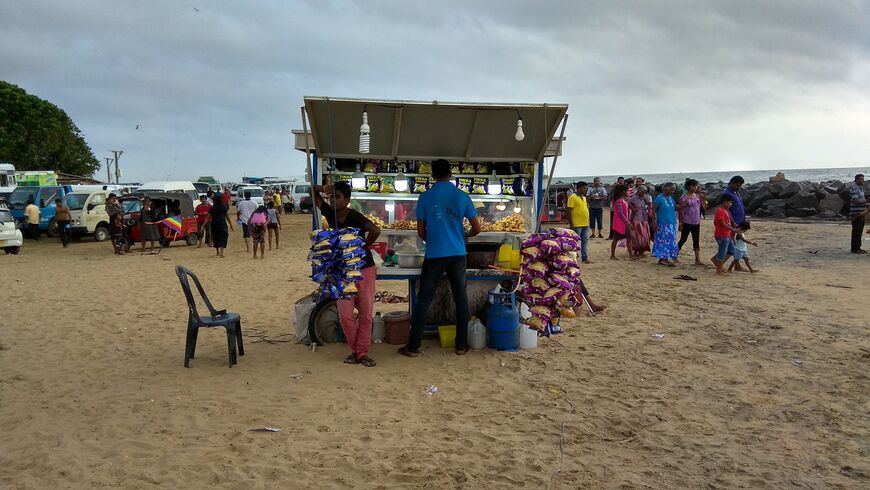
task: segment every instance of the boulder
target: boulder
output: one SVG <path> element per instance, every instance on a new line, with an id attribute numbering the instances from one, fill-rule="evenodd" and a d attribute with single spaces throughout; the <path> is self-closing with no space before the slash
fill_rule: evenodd
<path id="1" fill-rule="evenodd" d="M 790 209 L 804 209 L 811 208 L 815 210 L 820 202 L 813 191 L 803 191 L 794 195 L 786 200 L 786 207 Z"/>
<path id="2" fill-rule="evenodd" d="M 824 190 L 828 194 L 839 194 L 843 190 L 844 186 L 843 182 L 837 180 L 829 181 L 821 183 L 820 188 Z"/>
<path id="3" fill-rule="evenodd" d="M 723 190 L 714 190 L 707 193 L 706 198 L 708 202 L 708 208 L 712 208 L 720 204 L 723 193 Z"/>
<path id="4" fill-rule="evenodd" d="M 759 218 L 771 217 L 772 215 L 771 211 L 765 208 L 761 208 L 756 211 L 753 214 L 754 217 Z"/>
<path id="5" fill-rule="evenodd" d="M 756 214 L 759 217 L 767 216 L 777 218 L 785 218 L 786 203 L 786 199 L 770 199 L 765 202 Z M 762 212 L 762 215 L 757 213 Z"/>
<path id="6" fill-rule="evenodd" d="M 763 189 L 752 196 L 752 197 L 746 204 L 746 211 L 749 213 L 755 213 L 767 200 L 775 198 L 767 189 Z"/>
<path id="7" fill-rule="evenodd" d="M 785 181 L 785 175 L 781 172 L 777 172 L 777 174 L 776 175 L 769 178 L 769 181 L 771 184 L 779 182 Z"/>
<path id="8" fill-rule="evenodd" d="M 836 214 L 840 214 L 843 210 L 844 206 L 846 202 L 838 195 L 834 193 L 826 195 L 819 203 L 818 209 L 823 212 L 832 212 Z"/>
<path id="9" fill-rule="evenodd" d="M 782 181 L 770 185 L 770 192 L 779 198 L 786 199 L 802 191 L 801 187 L 799 183 L 790 181 Z"/>
<path id="10" fill-rule="evenodd" d="M 840 217 L 839 213 L 834 212 L 830 211 L 823 211 L 815 216 L 815 218 L 819 219 L 828 220 L 835 220 L 840 219 Z"/>
<path id="11" fill-rule="evenodd" d="M 816 215 L 817 211 L 814 207 L 806 207 L 802 208 L 786 208 L 785 213 L 786 217 L 798 217 L 803 218 L 810 217 Z"/>

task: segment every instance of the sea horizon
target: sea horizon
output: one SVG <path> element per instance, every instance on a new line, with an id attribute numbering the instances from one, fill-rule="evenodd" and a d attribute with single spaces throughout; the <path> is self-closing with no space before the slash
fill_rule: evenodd
<path id="1" fill-rule="evenodd" d="M 758 182 L 767 182 L 770 177 L 775 176 L 778 172 L 782 172 L 787 180 L 798 181 L 820 182 L 834 180 L 849 182 L 853 180 L 855 175 L 861 173 L 870 175 L 870 167 L 846 167 L 828 168 L 745 170 L 704 172 L 652 173 L 638 173 L 614 175 L 588 175 L 561 177 L 553 177 L 552 183 L 574 183 L 580 181 L 585 181 L 591 183 L 594 177 L 600 177 L 603 183 L 609 184 L 615 182 L 619 176 L 627 178 L 636 176 L 643 177 L 646 181 L 657 184 L 669 182 L 680 183 L 684 182 L 686 178 L 693 178 L 703 184 L 707 183 L 728 182 L 732 176 L 738 175 L 742 176 L 747 184 Z"/>

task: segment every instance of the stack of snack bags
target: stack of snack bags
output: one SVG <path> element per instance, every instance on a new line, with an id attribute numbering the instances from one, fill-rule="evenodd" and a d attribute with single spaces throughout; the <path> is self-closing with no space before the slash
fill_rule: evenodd
<path id="1" fill-rule="evenodd" d="M 362 279 L 361 269 L 364 265 L 365 251 L 363 247 L 365 242 L 359 235 L 360 230 L 356 228 L 345 228 L 334 230 L 316 230 L 311 233 L 312 243 L 310 258 L 312 265 L 311 279 L 321 285 L 321 300 L 326 298 L 337 299 L 352 297 L 358 292 L 356 283 Z"/>
<path id="2" fill-rule="evenodd" d="M 541 332 L 557 324 L 561 315 L 572 319 L 575 315 L 574 308 L 577 304 L 576 299 L 580 292 L 579 280 L 580 270 L 577 263 L 577 251 L 580 240 L 579 235 L 570 229 L 553 229 L 545 233 L 533 234 L 521 244 L 522 272 L 517 293 L 518 299 L 529 307 L 530 317 L 521 319 L 522 323 Z"/>

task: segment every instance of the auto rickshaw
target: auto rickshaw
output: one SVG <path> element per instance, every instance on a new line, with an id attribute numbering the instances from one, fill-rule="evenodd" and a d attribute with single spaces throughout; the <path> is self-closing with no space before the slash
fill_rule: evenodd
<path id="1" fill-rule="evenodd" d="M 123 212 L 124 223 L 128 228 L 127 237 L 134 242 L 141 242 L 141 232 L 139 220 L 144 198 L 149 197 L 154 207 L 160 211 L 161 219 L 172 217 L 178 217 L 181 222 L 181 230 L 177 231 L 162 223 L 157 225 L 160 236 L 159 242 L 162 247 L 167 247 L 177 240 L 183 240 L 189 245 L 194 245 L 198 243 L 199 239 L 197 222 L 193 204 L 188 194 L 178 193 L 147 192 L 147 193 L 129 195 L 119 199 Z"/>

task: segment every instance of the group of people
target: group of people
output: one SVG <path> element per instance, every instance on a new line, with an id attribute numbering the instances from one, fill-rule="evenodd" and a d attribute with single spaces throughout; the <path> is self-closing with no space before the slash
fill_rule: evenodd
<path id="1" fill-rule="evenodd" d="M 267 236 L 269 250 L 271 250 L 273 237 L 275 242 L 275 248 L 280 250 L 280 230 L 282 226 L 280 218 L 281 203 L 279 194 L 268 195 L 264 197 L 264 205 L 259 205 L 251 199 L 250 191 L 245 191 L 243 200 L 237 203 L 236 221 L 242 228 L 246 251 L 250 251 L 253 245 L 253 259 L 257 258 L 259 248 L 260 254 L 260 259 L 264 259 Z"/>
<path id="2" fill-rule="evenodd" d="M 591 187 L 585 182 L 575 183 L 575 193 L 568 197 L 566 204 L 569 224 L 581 237 L 581 260 L 589 265 L 588 241 L 596 236 L 603 239 L 602 215 L 605 203 L 609 202 L 611 211 L 610 234 L 607 239 L 611 240 L 610 259 L 617 260 L 616 251 L 619 246 L 625 246 L 630 261 L 645 258 L 647 253 L 658 259 L 658 265 L 674 267 L 685 244 L 691 238 L 695 265 L 704 266 L 700 253 L 700 225 L 707 209 L 707 200 L 697 180 L 687 178 L 679 197 L 675 183 L 666 183 L 657 188 L 658 195 L 653 199 L 644 179 L 638 177 L 627 179 L 620 177 L 609 193 L 596 176 Z M 728 258 L 734 259 L 727 270 L 756 272 L 749 263 L 748 245 L 757 245 L 745 236 L 751 227 L 746 218 L 744 205 L 739 192 L 745 181 L 741 176 L 734 176 L 730 180 L 714 219 L 714 235 L 718 248 L 717 254 L 710 259 L 719 273 L 724 273 Z M 741 266 L 740 261 L 746 265 L 746 270 Z"/>

